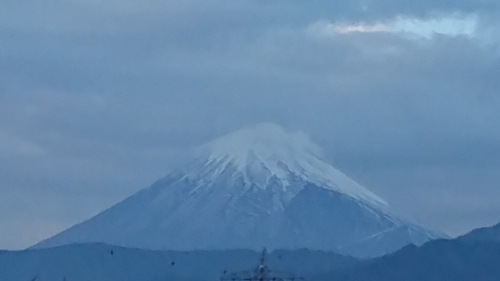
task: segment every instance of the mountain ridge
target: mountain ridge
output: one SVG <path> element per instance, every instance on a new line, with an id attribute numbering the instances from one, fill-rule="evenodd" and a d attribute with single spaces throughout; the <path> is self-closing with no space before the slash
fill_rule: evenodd
<path id="1" fill-rule="evenodd" d="M 468 241 L 493 241 L 500 242 L 500 223 L 497 224 L 492 226 L 487 227 L 483 227 L 475 229 L 466 234 L 459 237 L 458 238 L 458 239 Z"/>
<path id="2" fill-rule="evenodd" d="M 373 281 L 395 281 L 399 280 L 418 281 L 439 281 L 444 280 L 467 281 L 471 280 L 482 281 L 491 281 L 500 279 L 500 268 L 497 263 L 500 258 L 500 243 L 493 241 L 467 241 L 459 239 L 437 239 L 429 242 L 421 246 L 409 245 L 394 253 L 367 261 L 358 265 L 351 269 L 345 269 L 319 275 L 314 279 L 318 280 Z"/>

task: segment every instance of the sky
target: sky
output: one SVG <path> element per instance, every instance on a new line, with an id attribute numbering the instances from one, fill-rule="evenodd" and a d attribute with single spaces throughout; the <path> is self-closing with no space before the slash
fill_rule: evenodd
<path id="1" fill-rule="evenodd" d="M 213 1 L 129 0 L 68 0 L 26 1 L 0 0 L 0 249 L 22 249 L 92 216 L 161 178 L 184 159 L 189 149 L 232 131 L 263 122 L 274 122 L 290 130 L 302 130 L 323 147 L 329 162 L 391 203 L 393 207 L 427 227 L 456 237 L 474 228 L 500 223 L 500 31 L 500 2 L 496 0 L 412 0 L 299 1 L 295 0 L 217 0 Z"/>

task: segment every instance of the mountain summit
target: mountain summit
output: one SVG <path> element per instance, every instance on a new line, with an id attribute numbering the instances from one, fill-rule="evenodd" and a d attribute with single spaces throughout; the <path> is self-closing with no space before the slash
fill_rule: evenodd
<path id="1" fill-rule="evenodd" d="M 201 146 L 198 150 L 198 161 L 200 170 L 204 170 L 204 167 L 216 168 L 203 174 L 216 178 L 224 171 L 233 170 L 233 174 L 243 180 L 243 186 L 249 187 L 254 186 L 264 189 L 273 187 L 273 184 L 278 184 L 281 188 L 276 191 L 286 197 L 293 198 L 302 190 L 304 186 L 291 184 L 296 180 L 311 183 L 362 201 L 368 204 L 385 208 L 388 204 L 379 197 L 350 179 L 339 171 L 323 160 L 322 149 L 301 132 L 289 133 L 282 128 L 274 124 L 265 123 L 249 129 L 244 129 L 220 138 L 208 144 Z"/>
<path id="2" fill-rule="evenodd" d="M 180 167 L 148 188 L 144 189 L 94 217 L 34 246 L 48 247 L 74 243 L 101 242 L 139 248 L 180 250 L 248 248 L 259 249 L 263 247 L 292 249 L 303 248 L 330 250 L 361 257 L 382 255 L 391 252 L 411 243 L 420 244 L 437 237 L 433 233 L 395 215 L 388 203 L 378 196 L 355 182 L 326 162 L 322 156 L 321 148 L 301 132 L 291 133 L 276 125 L 267 123 L 232 133 L 197 148 L 194 159 L 187 165 Z"/>

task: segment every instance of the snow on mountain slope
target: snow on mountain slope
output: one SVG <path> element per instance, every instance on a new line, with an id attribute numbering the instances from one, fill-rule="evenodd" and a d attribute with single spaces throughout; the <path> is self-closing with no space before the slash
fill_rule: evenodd
<path id="1" fill-rule="evenodd" d="M 265 123 L 251 129 L 245 129 L 216 140 L 202 147 L 209 156 L 205 156 L 205 164 L 216 164 L 219 169 L 211 175 L 216 178 L 219 173 L 229 166 L 234 166 L 243 177 L 246 185 L 256 184 L 264 189 L 272 178 L 281 182 L 284 187 L 288 186 L 291 174 L 301 179 L 344 194 L 354 198 L 363 200 L 375 205 L 386 206 L 386 202 L 368 190 L 362 187 L 323 160 L 321 148 L 314 143 L 305 135 L 299 132 L 291 134 L 286 132 L 279 126 Z M 293 196 L 296 191 L 286 190 Z"/>
<path id="2" fill-rule="evenodd" d="M 288 133 L 279 126 L 271 124 L 263 124 L 249 129 L 244 129 L 211 142 L 196 149 L 196 157 L 190 163 L 169 174 L 163 179 L 94 217 L 36 245 L 36 247 L 48 247 L 81 242 L 102 242 L 126 246 L 154 249 L 172 249 L 176 250 L 244 248 L 259 249 L 264 246 L 272 248 L 304 248 L 334 250 L 358 256 L 373 256 L 385 254 L 410 243 L 420 244 L 437 236 L 395 215 L 386 201 L 355 182 L 326 162 L 321 155 L 321 149 L 302 133 Z"/>

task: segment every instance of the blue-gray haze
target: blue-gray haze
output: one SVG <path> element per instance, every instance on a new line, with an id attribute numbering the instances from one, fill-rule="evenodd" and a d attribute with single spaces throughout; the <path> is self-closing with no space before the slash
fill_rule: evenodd
<path id="1" fill-rule="evenodd" d="M 185 150 L 228 132 L 260 122 L 275 122 L 288 128 L 302 130 L 324 147 L 328 157 L 335 166 L 386 199 L 397 209 L 428 227 L 455 235 L 475 227 L 500 222 L 500 93 L 500 2 L 493 0 L 425 1 L 295 1 L 264 1 L 138 0 L 82 1 L 71 0 L 25 1 L 0 0 L 0 248 L 23 248 L 97 213 L 166 174 L 182 157 Z M 432 29 L 443 17 L 474 22 L 474 31 L 438 32 L 428 36 L 419 35 L 419 29 Z M 414 27 L 401 31 L 401 21 Z"/>

